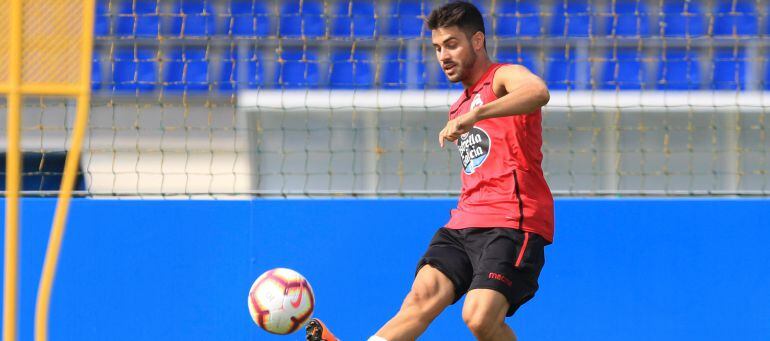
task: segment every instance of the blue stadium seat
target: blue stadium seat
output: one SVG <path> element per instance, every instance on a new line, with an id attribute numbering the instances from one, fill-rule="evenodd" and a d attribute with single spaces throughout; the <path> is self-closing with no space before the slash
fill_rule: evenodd
<path id="1" fill-rule="evenodd" d="M 407 52 L 403 46 L 396 51 L 387 52 L 382 61 L 382 72 L 381 87 L 389 89 L 404 89 L 407 87 L 408 67 Z"/>
<path id="2" fill-rule="evenodd" d="M 579 66 L 577 62 L 575 47 L 564 48 L 551 52 L 548 57 L 544 78 L 549 88 L 557 90 L 563 90 L 568 89 L 572 90 L 585 88 L 585 84 L 578 84 L 578 71 Z M 582 75 L 584 80 L 586 75 Z"/>
<path id="3" fill-rule="evenodd" d="M 484 18 L 486 23 L 487 16 L 488 16 L 492 14 L 493 7 L 493 2 L 501 2 L 498 0 L 474 0 L 476 1 L 471 1 L 479 10 Z M 519 1 L 517 0 L 511 0 L 514 1 Z"/>
<path id="4" fill-rule="evenodd" d="M 388 52 L 383 58 L 381 62 L 382 64 L 382 70 L 380 83 L 383 88 L 390 89 L 406 89 L 406 71 L 407 69 L 406 52 L 403 47 L 395 51 Z"/>
<path id="5" fill-rule="evenodd" d="M 229 92 L 243 87 L 238 78 L 238 60 L 237 47 L 226 47 L 222 53 L 221 60 L 221 67 L 219 73 L 217 88 L 221 91 Z"/>
<path id="6" fill-rule="evenodd" d="M 541 34 L 541 30 L 540 11 L 538 5 L 538 1 L 530 0 L 518 0 L 516 1 L 500 1 L 496 11 L 497 23 L 495 33 L 500 36 L 537 36 Z M 486 23 L 488 33 L 491 27 L 490 23 Z"/>
<path id="7" fill-rule="evenodd" d="M 714 35 L 754 35 L 758 34 L 758 19 L 756 9 L 754 5 L 754 0 L 718 0 L 714 10 Z"/>
<path id="8" fill-rule="evenodd" d="M 253 49 L 249 49 L 248 55 L 240 56 L 237 51 L 226 48 L 222 56 L 222 66 L 220 71 L 218 88 L 222 91 L 229 91 L 246 88 L 251 89 L 261 88 L 265 85 L 263 69 L 264 58 L 260 58 L 258 53 Z M 243 65 L 247 66 L 245 75 L 240 75 L 246 77 L 246 79 L 239 79 L 240 69 Z"/>
<path id="9" fill-rule="evenodd" d="M 430 33 L 426 31 L 422 16 L 427 16 L 431 9 L 431 3 L 419 0 L 396 0 L 391 3 L 387 30 L 386 31 L 388 36 L 401 37 L 415 37 L 423 34 L 429 37 Z"/>
<path id="10" fill-rule="evenodd" d="M 118 24 L 118 30 L 117 34 L 120 36 L 152 37 L 158 37 L 159 17 L 156 6 L 157 0 L 127 0 L 122 2 L 119 7 Z"/>
<path id="11" fill-rule="evenodd" d="M 325 22 L 323 4 L 320 0 L 288 0 L 281 3 L 280 12 L 280 20 L 279 35 L 287 37 L 298 37 L 303 35 L 311 37 L 316 36 L 323 36 L 325 33 Z"/>
<path id="12" fill-rule="evenodd" d="M 329 78 L 329 84 L 331 88 L 354 88 L 358 89 L 365 88 L 371 88 L 373 84 L 373 74 L 372 70 L 373 56 L 372 52 L 365 50 L 346 48 L 341 48 L 332 52 L 331 59 L 332 65 L 330 66 L 331 72 Z"/>
<path id="13" fill-rule="evenodd" d="M 590 27 L 592 12 L 587 0 L 570 0 L 568 1 L 556 1 L 553 8 L 550 12 L 554 14 L 551 23 L 550 34 L 554 36 L 588 36 Z"/>
<path id="14" fill-rule="evenodd" d="M 276 64 L 275 80 L 276 86 L 280 88 L 319 88 L 319 76 L 318 57 L 316 52 L 310 49 L 305 51 L 301 48 L 286 48 L 279 56 L 283 61 Z"/>
<path id="15" fill-rule="evenodd" d="M 618 36 L 649 36 L 650 15 L 649 10 L 644 0 L 616 0 L 608 4 L 606 12 L 605 25 L 604 29 L 606 34 Z"/>
<path id="16" fill-rule="evenodd" d="M 747 66 L 745 51 L 742 49 L 735 51 L 731 48 L 719 49 L 715 50 L 713 64 L 714 64 L 713 85 L 713 89 L 724 90 L 733 90 L 738 89 L 742 90 L 746 88 Z"/>
<path id="17" fill-rule="evenodd" d="M 663 14 L 659 17 L 661 26 L 664 26 L 665 30 L 664 34 L 667 36 L 698 36 L 705 35 L 705 16 L 700 3 L 696 1 L 678 0 L 665 1 L 661 10 Z"/>
<path id="18" fill-rule="evenodd" d="M 245 0 L 231 0 L 230 11 L 231 17 L 223 22 L 225 26 L 220 32 L 237 36 L 245 36 L 249 37 L 260 36 L 269 36 L 275 34 L 273 27 L 270 20 L 273 15 L 269 7 L 261 1 Z"/>
<path id="19" fill-rule="evenodd" d="M 766 35 L 770 34 L 770 1 L 766 1 L 764 6 L 758 10 L 760 11 L 759 15 L 760 17 L 764 17 L 765 21 L 765 28 L 764 26 L 765 31 L 761 33 L 763 33 Z"/>
<path id="20" fill-rule="evenodd" d="M 164 14 L 161 34 L 172 36 L 205 36 L 215 34 L 215 23 L 216 15 L 214 7 L 210 1 L 188 0 L 175 0 L 169 8 L 170 12 Z"/>
<path id="21" fill-rule="evenodd" d="M 95 11 L 94 34 L 96 36 L 105 36 L 109 35 L 110 21 L 111 17 L 109 13 L 109 0 L 98 0 L 95 4 Z"/>
<path id="22" fill-rule="evenodd" d="M 409 58 L 408 52 L 406 48 L 402 47 L 396 51 L 392 51 L 386 54 L 382 60 L 381 81 L 382 88 L 395 89 L 408 89 L 423 88 L 425 84 L 424 73 L 425 73 L 422 55 L 422 50 L 418 51 L 418 55 L 413 58 Z"/>
<path id="23" fill-rule="evenodd" d="M 157 76 L 158 70 L 156 58 L 156 50 L 152 48 L 136 48 L 136 53 L 133 47 L 116 48 L 113 66 L 113 86 L 115 91 L 134 91 L 139 90 L 140 92 L 153 91 L 157 83 Z"/>
<path id="24" fill-rule="evenodd" d="M 343 0 L 336 3 L 335 7 L 332 34 L 341 37 L 373 37 L 375 32 L 376 21 L 374 4 L 370 1 L 358 0 Z"/>
<path id="25" fill-rule="evenodd" d="M 100 89 L 103 84 L 103 75 L 101 67 L 102 65 L 100 57 L 98 51 L 94 51 L 92 62 L 91 83 L 91 89 L 95 91 Z"/>
<path id="26" fill-rule="evenodd" d="M 170 52 L 165 60 L 164 71 L 164 88 L 173 91 L 203 91 L 208 90 L 209 84 L 209 79 L 208 75 L 209 65 L 205 47 L 188 47 L 180 49 L 175 49 Z"/>
<path id="27" fill-rule="evenodd" d="M 525 66 L 532 72 L 539 75 L 542 74 L 537 66 L 536 62 L 537 56 L 535 51 L 530 50 L 526 51 L 522 49 L 520 52 L 516 47 L 504 48 L 500 47 L 497 52 L 496 61 L 500 63 L 506 63 L 519 64 Z"/>
<path id="28" fill-rule="evenodd" d="M 618 89 L 622 90 L 633 89 L 639 89 L 647 87 L 646 80 L 646 73 L 647 69 L 642 59 L 643 55 L 634 48 L 618 48 L 616 54 L 612 51 L 608 51 L 599 88 L 608 89 Z"/>
<path id="29" fill-rule="evenodd" d="M 688 51 L 685 49 L 677 49 L 669 48 L 662 51 L 659 60 L 657 74 L 657 89 L 666 90 L 690 90 L 699 89 L 701 85 L 700 68 L 695 51 Z"/>
<path id="30" fill-rule="evenodd" d="M 765 57 L 766 59 L 764 64 L 765 70 L 764 74 L 765 76 L 761 81 L 761 82 L 760 86 L 766 90 L 770 90 L 770 58 Z"/>

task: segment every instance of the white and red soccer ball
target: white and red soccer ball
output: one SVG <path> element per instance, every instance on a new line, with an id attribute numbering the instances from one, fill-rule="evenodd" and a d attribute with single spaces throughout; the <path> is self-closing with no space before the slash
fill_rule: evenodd
<path id="1" fill-rule="evenodd" d="M 313 291 L 306 279 L 300 274 L 293 270 L 284 268 L 277 268 L 268 271 L 259 276 L 253 284 L 249 292 L 248 301 L 249 310 L 253 321 L 263 329 L 273 334 L 289 334 L 294 332 L 304 325 L 311 317 L 315 303 Z"/>

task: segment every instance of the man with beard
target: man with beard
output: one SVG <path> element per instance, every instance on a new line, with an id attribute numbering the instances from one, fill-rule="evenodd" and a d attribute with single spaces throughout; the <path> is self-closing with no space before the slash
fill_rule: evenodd
<path id="1" fill-rule="evenodd" d="M 465 89 L 458 100 L 450 107 L 448 123 L 437 136 L 442 149 L 447 141 L 456 143 L 462 162 L 462 188 L 458 203 L 446 225 L 437 231 L 418 265 L 414 282 L 398 313 L 371 337 L 370 341 L 415 340 L 444 309 L 466 295 L 462 311 L 463 320 L 478 340 L 517 340 L 514 332 L 504 321 L 533 296 L 538 288 L 538 278 L 544 263 L 544 247 L 553 241 L 553 200 L 541 168 L 542 154 L 541 108 L 549 101 L 549 92 L 544 82 L 525 67 L 518 65 L 493 63 L 486 52 L 483 16 L 476 7 L 467 2 L 452 2 L 432 11 L 426 22 L 432 33 L 432 41 L 438 61 L 450 81 L 463 83 Z M 308 327 L 308 340 L 336 340 L 319 320 L 312 320 Z"/>

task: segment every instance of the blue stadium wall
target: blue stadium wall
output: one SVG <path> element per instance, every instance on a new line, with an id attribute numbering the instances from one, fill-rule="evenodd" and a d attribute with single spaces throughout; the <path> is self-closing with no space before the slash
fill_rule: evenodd
<path id="1" fill-rule="evenodd" d="M 317 296 L 316 315 L 325 318 L 344 340 L 363 340 L 397 310 L 408 289 L 416 263 L 436 228 L 444 222 L 454 200 L 290 200 L 198 201 L 106 200 L 77 199 L 73 203 L 52 302 L 51 340 L 302 340 L 299 334 L 283 337 L 268 335 L 251 322 L 246 305 L 246 294 L 254 278 L 265 269 L 282 266 L 297 269 L 309 278 Z M 509 320 L 523 340 L 769 340 L 770 332 L 770 199 L 559 199 L 556 204 L 557 242 L 548 247 L 538 295 Z M 22 208 L 21 289 L 21 340 L 32 340 L 34 297 L 55 202 L 51 199 L 24 199 Z M 424 340 L 472 340 L 461 321 L 459 304 L 448 309 L 425 334 Z"/>

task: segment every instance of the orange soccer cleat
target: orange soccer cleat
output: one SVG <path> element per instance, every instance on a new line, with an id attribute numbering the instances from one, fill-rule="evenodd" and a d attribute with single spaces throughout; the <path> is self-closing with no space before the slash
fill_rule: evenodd
<path id="1" fill-rule="evenodd" d="M 312 318 L 308 323 L 306 327 L 306 341 L 339 341 L 331 332 L 325 325 L 322 321 L 316 318 Z"/>

